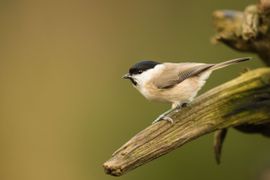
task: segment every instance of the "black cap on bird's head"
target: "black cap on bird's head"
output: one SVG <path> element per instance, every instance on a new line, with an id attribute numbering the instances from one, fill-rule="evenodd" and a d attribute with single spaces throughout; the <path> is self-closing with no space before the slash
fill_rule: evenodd
<path id="1" fill-rule="evenodd" d="M 131 77 L 134 75 L 140 74 L 149 69 L 151 69 L 155 67 L 156 65 L 160 64 L 159 62 L 151 61 L 141 61 L 137 63 L 132 66 L 129 69 L 128 73 L 123 76 L 122 78 L 127 79 L 128 79 L 135 85 L 137 85 L 137 82 Z"/>
<path id="2" fill-rule="evenodd" d="M 148 61 L 144 60 L 146 61 L 141 61 L 135 64 L 129 69 L 129 73 L 125 74 L 122 78 L 126 79 L 130 79 L 133 84 L 135 85 L 137 84 L 135 80 L 131 77 L 134 75 L 140 74 L 147 70 L 154 68 L 157 65 L 161 63 L 153 61 Z"/>
<path id="3" fill-rule="evenodd" d="M 129 70 L 129 74 L 131 75 L 140 74 L 145 71 L 149 69 L 151 69 L 155 67 L 156 65 L 160 64 L 159 62 L 151 61 L 141 61 L 137 63 L 132 66 Z"/>

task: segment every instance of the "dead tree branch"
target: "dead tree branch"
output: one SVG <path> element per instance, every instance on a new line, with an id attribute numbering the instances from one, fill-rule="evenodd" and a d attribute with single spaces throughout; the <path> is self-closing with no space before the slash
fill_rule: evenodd
<path id="1" fill-rule="evenodd" d="M 239 51 L 246 52 L 250 52 L 257 53 L 267 66 L 270 66 L 270 0 L 262 0 L 256 5 L 250 5 L 245 8 L 244 12 L 231 10 L 218 10 L 213 13 L 214 22 L 214 26 L 217 32 L 213 39 L 213 42 L 221 42 L 234 49 Z"/>
<path id="2" fill-rule="evenodd" d="M 263 68 L 251 71 L 250 71 L 243 74 L 239 77 L 215 88 L 200 96 L 189 106 L 172 116 L 175 121 L 174 125 L 164 121 L 151 125 L 136 135 L 113 154 L 113 157 L 104 163 L 105 172 L 111 175 L 119 176 L 131 170 L 167 153 L 181 146 L 186 143 L 206 134 L 222 129 L 230 127 L 236 127 L 240 125 L 259 125 L 270 121 L 270 113 L 269 109 L 270 103 L 270 68 Z"/>

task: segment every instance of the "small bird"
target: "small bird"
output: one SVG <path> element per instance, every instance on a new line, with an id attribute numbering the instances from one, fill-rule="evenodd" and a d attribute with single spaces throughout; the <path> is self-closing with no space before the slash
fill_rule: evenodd
<path id="1" fill-rule="evenodd" d="M 152 61 L 141 61 L 137 63 L 130 68 L 128 73 L 123 76 L 124 79 L 129 79 L 135 88 L 147 99 L 153 101 L 166 102 L 172 104 L 172 108 L 161 115 L 152 122 L 155 123 L 161 120 L 166 120 L 173 123 L 173 119 L 167 116 L 167 115 L 174 111 L 179 111 L 183 107 L 184 107 L 188 104 L 194 99 L 198 92 L 203 86 L 210 75 L 213 71 L 222 68 L 235 64 L 246 61 L 252 59 L 249 57 L 245 57 L 241 58 L 238 58 L 215 64 L 197 63 L 192 62 L 174 63 L 167 62 L 163 63 Z"/>

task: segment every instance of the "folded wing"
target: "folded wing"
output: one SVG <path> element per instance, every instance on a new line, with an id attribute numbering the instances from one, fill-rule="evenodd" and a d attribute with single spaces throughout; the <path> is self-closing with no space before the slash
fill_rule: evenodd
<path id="1" fill-rule="evenodd" d="M 211 64 L 193 63 L 166 63 L 164 64 L 166 68 L 164 70 L 158 77 L 158 79 L 154 80 L 154 83 L 157 88 L 162 89 L 166 89 L 171 88 L 187 79 L 191 77 L 196 76 L 206 71 L 210 68 L 214 66 L 216 64 Z"/>

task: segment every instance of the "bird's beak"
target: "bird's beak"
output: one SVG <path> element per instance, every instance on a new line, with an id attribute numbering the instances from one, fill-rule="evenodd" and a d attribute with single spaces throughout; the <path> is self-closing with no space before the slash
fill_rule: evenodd
<path id="1" fill-rule="evenodd" d="M 129 73 L 128 73 L 123 76 L 121 77 L 124 79 L 130 79 L 131 77 Z"/>

